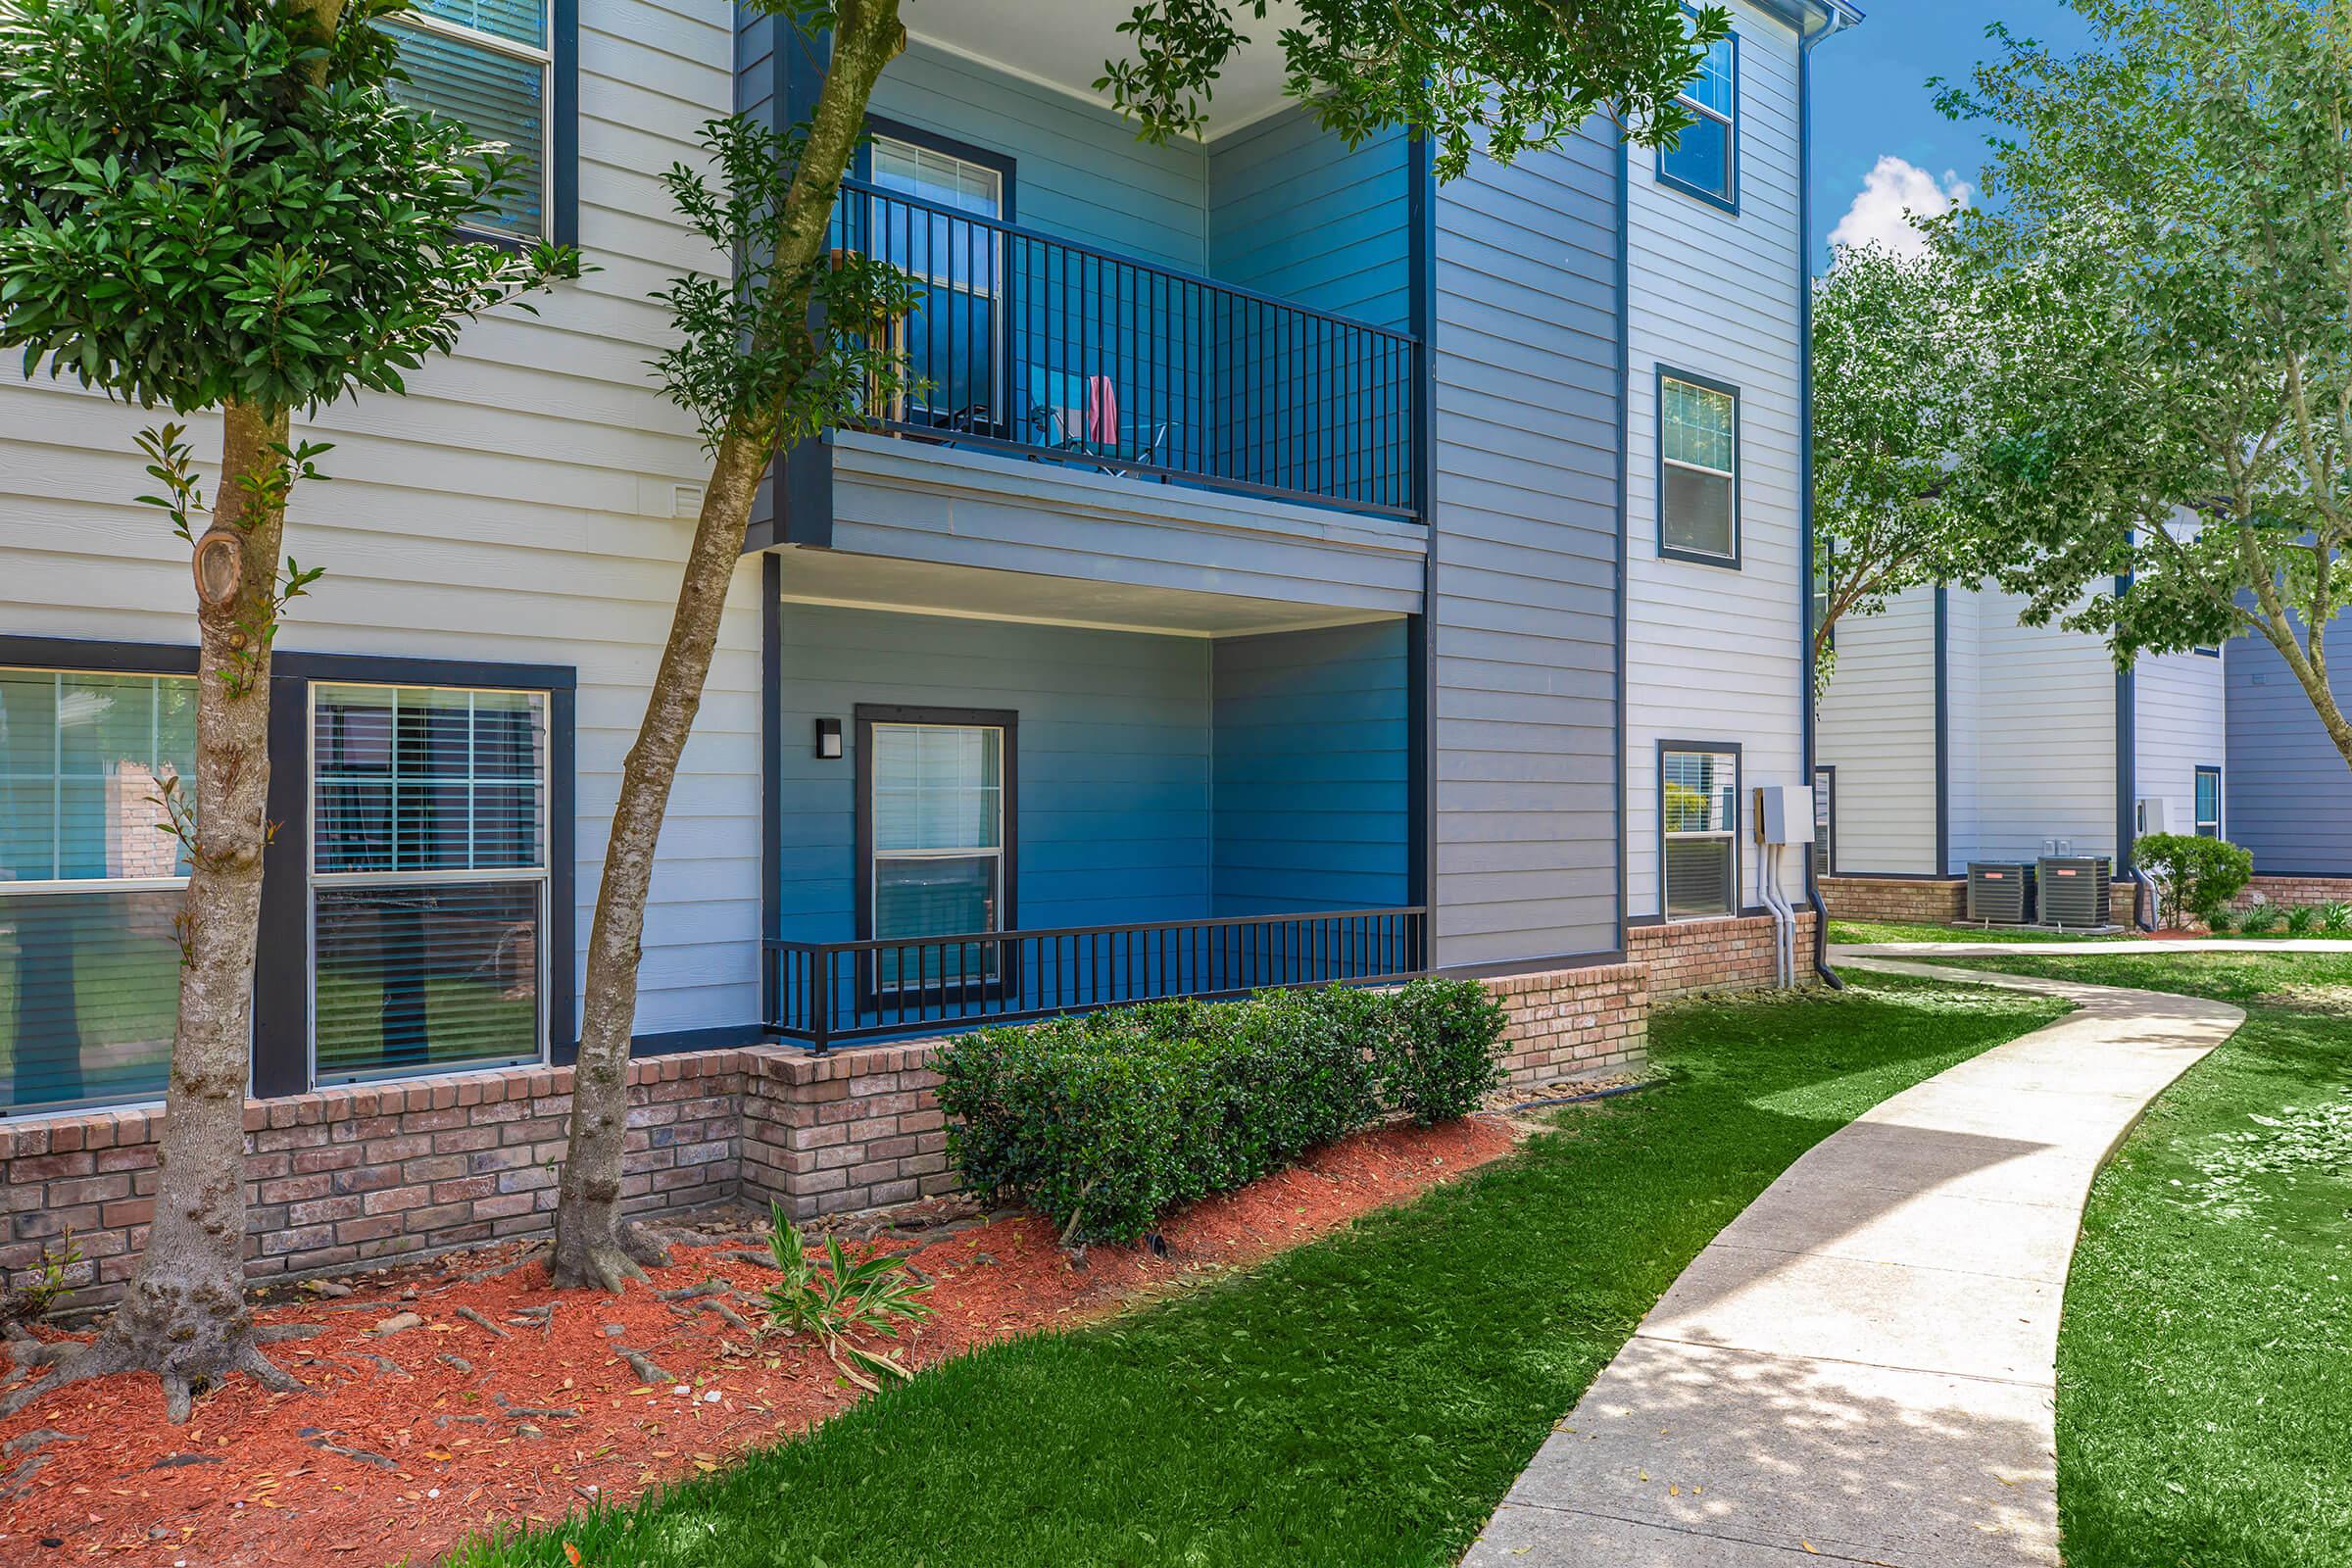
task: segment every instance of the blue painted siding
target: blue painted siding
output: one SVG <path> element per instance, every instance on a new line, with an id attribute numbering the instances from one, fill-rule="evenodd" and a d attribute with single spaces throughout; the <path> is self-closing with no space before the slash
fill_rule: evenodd
<path id="1" fill-rule="evenodd" d="M 1018 925 L 1028 928 L 1201 917 L 1209 911 L 1211 706 L 1208 643 L 1204 640 L 788 604 L 783 609 L 782 936 L 796 941 L 847 940 L 855 936 L 855 760 L 818 760 L 810 743 L 815 717 L 841 717 L 848 751 L 855 747 L 853 709 L 860 703 L 1003 709 L 1018 711 L 1018 825 L 1016 892 Z"/>
<path id="2" fill-rule="evenodd" d="M 1110 111 L 1003 74 L 916 39 L 884 73 L 869 103 L 872 113 L 1007 155 L 1015 159 L 1015 214 L 1022 225 L 1196 272 L 1206 268 L 1207 153 L 1198 144 L 1180 141 L 1156 148 L 1138 141 L 1132 126 Z"/>
<path id="3" fill-rule="evenodd" d="M 1409 329 L 1407 140 L 1397 131 L 1381 132 L 1353 150 L 1322 130 L 1304 109 L 1292 109 L 1215 142 L 1208 156 L 1208 256 L 1210 272 L 1220 279 L 1393 329 Z"/>
<path id="4" fill-rule="evenodd" d="M 1405 629 L 1401 620 L 1222 641 L 1214 645 L 1214 912 L 1220 915 L 1400 906 L 1408 898 L 1408 750 Z"/>
<path id="5" fill-rule="evenodd" d="M 2352 875 L 2352 772 L 2328 737 L 2304 691 L 2276 650 L 2260 637 L 2241 636 L 2226 644 L 2228 753 L 2225 779 L 2225 828 L 2229 838 L 2252 851 L 2258 873 Z M 2352 639 L 2352 612 L 2345 612 L 2329 625 L 2329 638 Z M 2352 687 L 2338 676 L 2332 681 L 2339 703 L 2352 700 Z"/>

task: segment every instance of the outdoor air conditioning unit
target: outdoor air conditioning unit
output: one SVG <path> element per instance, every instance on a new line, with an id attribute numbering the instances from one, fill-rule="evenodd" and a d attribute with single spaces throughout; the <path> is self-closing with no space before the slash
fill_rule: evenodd
<path id="1" fill-rule="evenodd" d="M 1975 922 L 2009 924 L 2030 924 L 2035 917 L 2035 866 L 2021 862 L 1971 862 L 1968 867 L 1966 909 L 1968 920 Z"/>
<path id="2" fill-rule="evenodd" d="M 2037 865 L 2041 919 L 2049 925 L 2092 928 L 2110 925 L 2112 861 L 2108 857 L 2044 857 Z"/>

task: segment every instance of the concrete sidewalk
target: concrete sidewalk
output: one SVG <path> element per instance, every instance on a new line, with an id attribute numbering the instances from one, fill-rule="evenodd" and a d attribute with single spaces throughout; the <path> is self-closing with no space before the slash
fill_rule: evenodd
<path id="1" fill-rule="evenodd" d="M 1807 1152 L 1695 1258 L 1532 1461 L 1464 1561 L 1467 1568 L 1758 1568 L 1825 1559 L 1919 1568 L 1987 1568 L 2059 1563 L 2054 1480 L 2054 1356 L 2064 1282 L 2087 1187 L 2101 1162 L 2151 1098 L 2237 1028 L 2239 1008 L 2194 999 L 1856 956 L 1857 966 L 2068 996 L 2078 1011 L 1895 1096 Z"/>

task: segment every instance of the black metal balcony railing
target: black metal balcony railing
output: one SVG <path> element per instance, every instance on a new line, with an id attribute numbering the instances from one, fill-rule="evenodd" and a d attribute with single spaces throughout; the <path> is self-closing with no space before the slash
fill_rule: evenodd
<path id="1" fill-rule="evenodd" d="M 834 245 L 890 262 L 914 276 L 923 295 L 912 316 L 894 325 L 918 390 L 869 412 L 869 424 L 899 433 L 1114 472 L 1326 504 L 1376 514 L 1415 515 L 1416 339 L 1400 333 L 851 179 L 835 215 Z"/>
<path id="2" fill-rule="evenodd" d="M 1423 967 L 1426 908 L 1406 907 L 828 943 L 765 941 L 767 1032 L 824 1053 L 833 1044 L 974 1024 L 1013 1022 L 1152 1000 L 1227 997 L 1264 989 L 1403 980 Z"/>

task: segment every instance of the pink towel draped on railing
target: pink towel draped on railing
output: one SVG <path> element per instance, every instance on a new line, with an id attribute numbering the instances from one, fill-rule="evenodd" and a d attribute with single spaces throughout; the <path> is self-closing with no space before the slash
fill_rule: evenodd
<path id="1" fill-rule="evenodd" d="M 1109 376 L 1096 374 L 1087 376 L 1086 427 L 1088 441 L 1101 445 L 1115 446 L 1119 439 L 1119 412 L 1115 385 Z"/>

